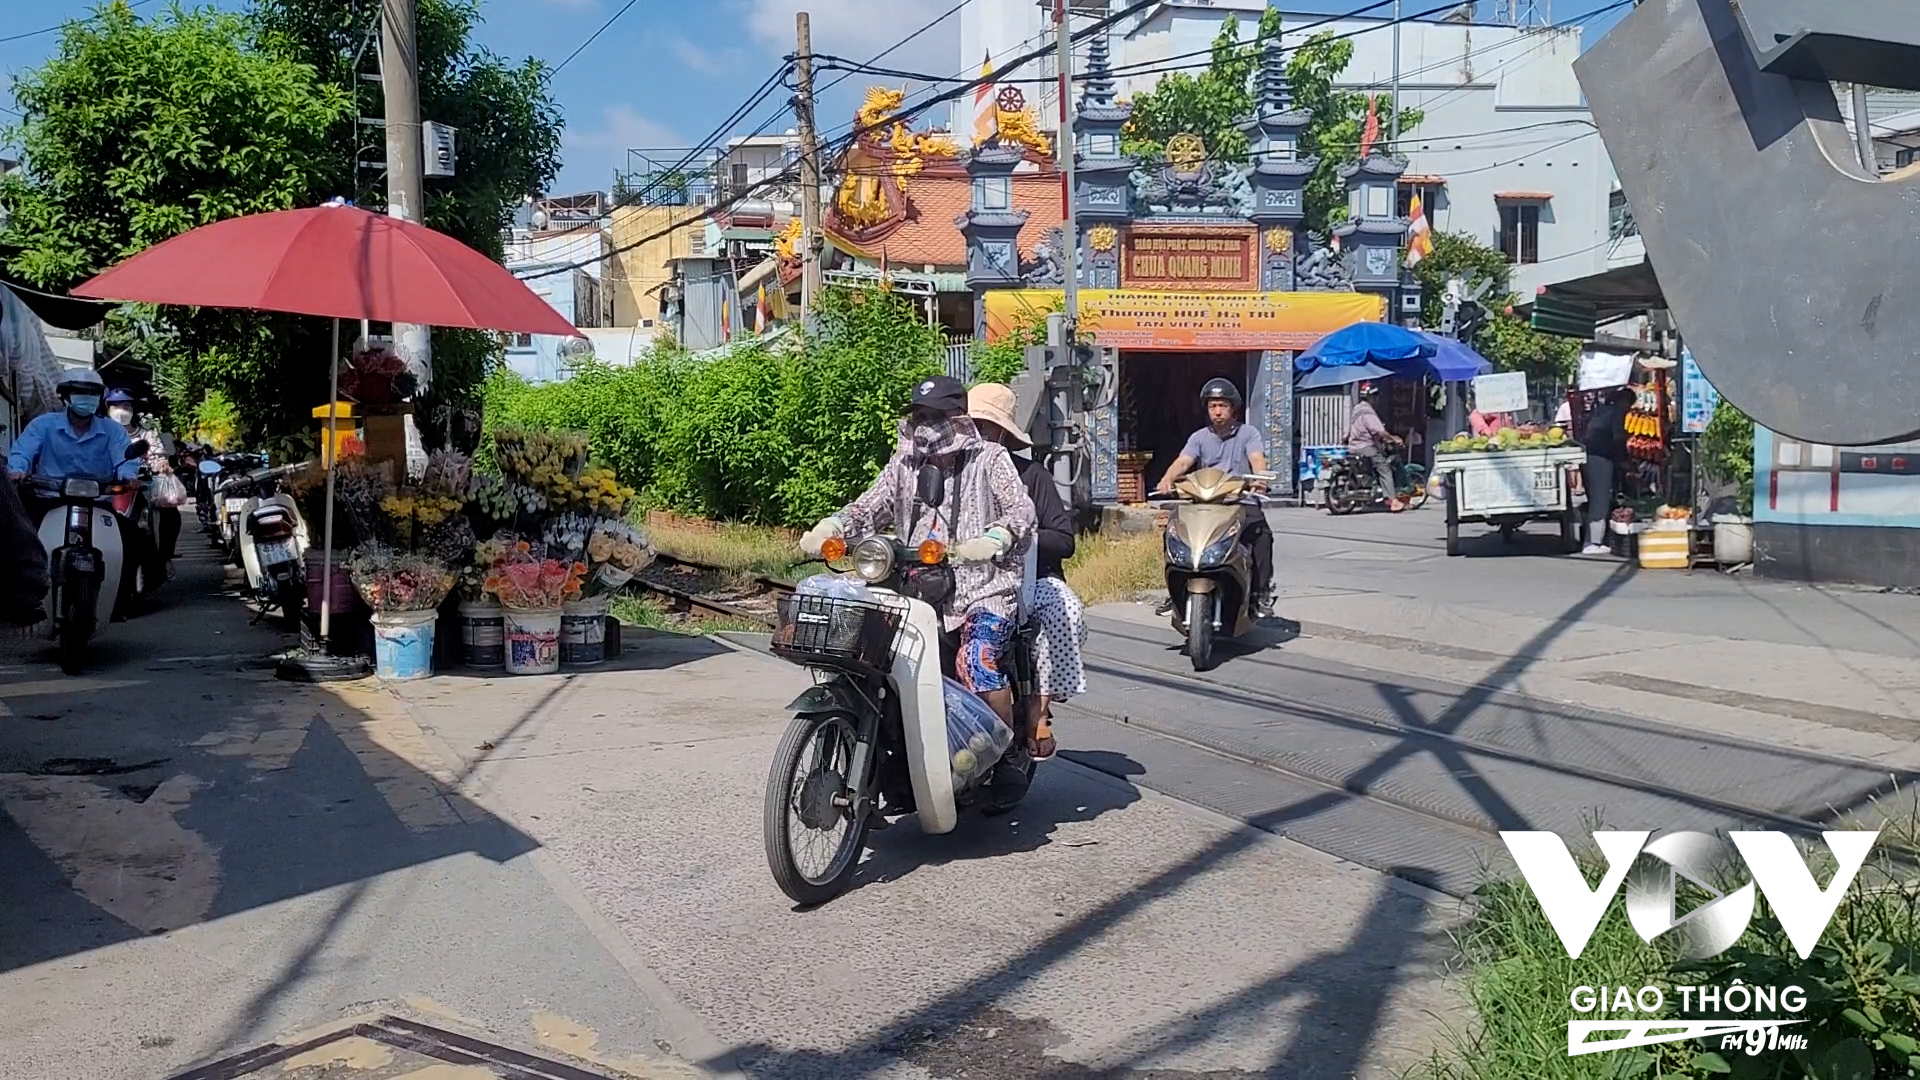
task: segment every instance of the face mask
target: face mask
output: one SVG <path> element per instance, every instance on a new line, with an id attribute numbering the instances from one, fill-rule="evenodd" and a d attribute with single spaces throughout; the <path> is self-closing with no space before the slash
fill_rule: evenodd
<path id="1" fill-rule="evenodd" d="M 109 417 L 124 426 L 133 423 L 134 414 L 132 410 L 124 408 L 113 408 L 109 410 Z"/>
<path id="2" fill-rule="evenodd" d="M 94 395 L 74 395 L 69 400 L 68 407 L 70 412 L 79 417 L 89 418 L 95 415 L 101 402 L 100 396 Z"/>

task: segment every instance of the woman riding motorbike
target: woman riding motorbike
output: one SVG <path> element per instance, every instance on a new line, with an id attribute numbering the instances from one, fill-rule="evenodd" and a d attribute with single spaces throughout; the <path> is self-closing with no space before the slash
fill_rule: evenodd
<path id="1" fill-rule="evenodd" d="M 959 682 L 987 702 L 1013 732 L 1028 730 L 1012 716 L 1013 695 L 1004 660 L 1015 633 L 1024 554 L 1036 528 L 1033 506 L 1004 447 L 985 441 L 966 412 L 966 390 L 957 380 L 939 375 L 915 386 L 908 418 L 901 423 L 899 448 L 869 489 L 840 512 L 822 520 L 802 538 L 801 548 L 810 557 L 818 558 L 827 539 L 871 535 L 889 526 L 899 531 L 902 542 L 915 546 L 932 538 L 946 545 L 956 564 L 954 593 L 943 616 L 946 629 L 961 635 L 956 671 Z M 942 507 L 927 507 L 917 493 L 920 470 L 929 463 L 940 467 L 948 478 Z"/>
<path id="2" fill-rule="evenodd" d="M 109 417 L 126 429 L 133 440 L 146 440 L 150 446 L 145 462 L 155 478 L 173 473 L 172 462 L 166 450 L 162 433 L 151 422 L 151 418 L 137 416 L 134 397 L 128 390 L 116 388 L 107 393 L 106 400 Z M 152 569 L 154 582 L 169 580 L 173 577 L 172 561 L 176 553 L 178 537 L 182 526 L 182 516 L 179 507 L 155 506 L 157 563 Z"/>
<path id="3" fill-rule="evenodd" d="M 1032 443 L 1013 418 L 1015 394 L 1004 384 L 978 384 L 968 392 L 969 413 L 984 437 L 1012 451 L 1026 451 L 1029 455 L 1012 457 L 1036 509 L 1038 570 L 1031 590 L 1029 616 L 1039 630 L 1034 654 L 1040 692 L 1033 704 L 1034 756 L 1044 760 L 1058 749 L 1052 732 L 1050 704 L 1055 700 L 1064 701 L 1087 690 L 1080 653 L 1087 640 L 1083 606 L 1064 578 L 1063 563 L 1073 555 L 1076 543 L 1072 517 L 1059 495 L 1053 475 L 1030 455 Z"/>

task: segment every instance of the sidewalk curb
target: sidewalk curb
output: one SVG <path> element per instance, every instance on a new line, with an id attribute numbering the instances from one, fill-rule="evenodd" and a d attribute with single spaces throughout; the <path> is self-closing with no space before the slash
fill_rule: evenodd
<path id="1" fill-rule="evenodd" d="M 523 855 L 552 890 L 629 977 L 659 1017 L 674 1054 L 688 1066 L 715 1080 L 750 1080 L 737 1062 L 736 1047 L 725 1043 L 655 975 L 617 927 L 598 910 L 543 845 L 537 845 Z M 507 813 L 490 804 L 489 791 L 466 760 L 430 726 L 424 723 L 412 704 L 382 681 L 378 688 L 411 718 L 428 744 L 460 778 L 456 790 L 529 836 L 535 835 Z"/>

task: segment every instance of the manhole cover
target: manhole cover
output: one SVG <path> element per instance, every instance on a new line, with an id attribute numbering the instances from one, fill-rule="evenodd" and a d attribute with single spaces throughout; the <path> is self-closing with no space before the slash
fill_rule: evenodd
<path id="1" fill-rule="evenodd" d="M 627 1080 L 622 1074 L 593 1072 L 403 1018 L 388 1016 L 296 1044 L 270 1044 L 176 1076 L 170 1080 L 245 1080 L 258 1077 L 284 1077 L 288 1080 L 402 1080 L 413 1077 L 459 1080 Z"/>

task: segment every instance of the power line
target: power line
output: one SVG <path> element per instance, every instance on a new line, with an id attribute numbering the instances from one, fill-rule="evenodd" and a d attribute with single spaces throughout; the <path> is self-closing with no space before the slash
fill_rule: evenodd
<path id="1" fill-rule="evenodd" d="M 683 169 L 698 156 L 715 147 L 720 139 L 748 113 L 761 104 L 792 69 L 792 63 L 782 63 L 753 93 L 711 132 L 687 152 L 685 156 L 669 168 L 658 173 L 652 182 L 629 197 L 635 201 L 644 197 Z"/>
<path id="2" fill-rule="evenodd" d="M 90 19 L 70 19 L 56 25 L 37 30 L 0 37 L 0 44 L 27 39 L 63 30 L 67 26 L 73 23 L 85 23 Z M 128 5 L 129 9 L 141 7 L 153 2 L 153 0 L 133 0 Z"/>
<path id="3" fill-rule="evenodd" d="M 961 0 L 957 4 L 926 24 L 869 59 L 866 63 L 872 64 L 882 59 L 920 37 L 967 6 L 973 0 Z M 848 73 L 828 83 L 819 89 L 816 94 L 823 94 L 855 73 L 850 69 Z"/>
<path id="4" fill-rule="evenodd" d="M 638 0 L 629 0 L 620 8 L 590 36 L 577 47 L 558 65 L 549 72 L 549 77 L 556 75 L 635 5 Z"/>

